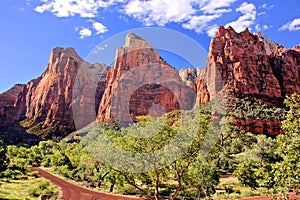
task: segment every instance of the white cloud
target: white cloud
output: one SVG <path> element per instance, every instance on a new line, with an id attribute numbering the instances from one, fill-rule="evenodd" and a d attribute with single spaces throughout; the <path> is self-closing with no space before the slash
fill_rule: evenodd
<path id="1" fill-rule="evenodd" d="M 182 0 L 178 1 L 170 0 L 132 0 L 124 6 L 123 12 L 128 15 L 134 18 L 148 26 L 153 25 L 158 25 L 162 26 L 172 22 L 179 23 L 186 29 L 193 30 L 198 33 L 206 32 L 211 30 L 211 22 L 221 17 L 225 13 L 231 12 L 231 5 L 238 0 Z"/>
<path id="2" fill-rule="evenodd" d="M 150 0 L 146 1 L 140 0 L 131 0 L 128 4 L 124 6 L 124 12 L 128 15 L 142 22 L 146 25 L 151 25 L 155 24 L 163 26 L 164 25 L 171 22 L 181 22 L 185 20 L 191 16 L 191 15 L 195 14 L 197 10 L 193 8 L 193 4 L 197 0 L 182 0 L 178 1 L 170 0 Z"/>
<path id="3" fill-rule="evenodd" d="M 270 9 L 274 7 L 274 5 L 269 5 L 265 3 L 265 4 L 262 5 L 258 8 L 266 9 Z"/>
<path id="4" fill-rule="evenodd" d="M 77 14 L 81 17 L 86 18 L 91 18 L 95 17 L 98 13 L 98 9 L 101 8 L 107 7 L 116 3 L 117 2 L 123 2 L 126 0 L 111 0 L 107 1 L 97 0 L 41 0 L 42 4 L 41 6 L 37 6 L 34 10 L 40 13 L 43 13 L 47 11 L 51 12 L 58 17 L 66 17 L 73 16 Z"/>
<path id="5" fill-rule="evenodd" d="M 93 22 L 93 27 L 96 31 L 96 34 L 102 34 L 108 31 L 107 27 L 101 23 L 99 22 Z"/>
<path id="6" fill-rule="evenodd" d="M 272 26 L 266 25 L 262 25 L 258 24 L 255 26 L 255 30 L 258 31 L 262 31 L 270 29 Z"/>
<path id="7" fill-rule="evenodd" d="M 217 24 L 227 24 L 226 18 L 220 18 L 224 15 L 230 13 L 234 8 L 234 4 L 239 0 L 157 0 L 41 0 L 41 5 L 35 8 L 36 11 L 42 13 L 47 12 L 51 12 L 58 17 L 71 17 L 76 15 L 87 18 L 92 18 L 87 22 L 92 22 L 92 26 L 90 32 L 93 28 L 98 35 L 104 33 L 108 30 L 106 26 L 99 22 L 94 21 L 101 10 L 110 6 L 116 6 L 112 8 L 117 8 L 116 12 L 120 12 L 126 15 L 121 15 L 123 16 L 131 17 L 147 26 L 154 25 L 163 26 L 170 23 L 176 23 L 187 29 L 200 33 L 206 32 L 209 36 L 213 36 L 217 29 Z M 235 11 L 243 14 L 235 21 L 228 23 L 227 26 L 230 25 L 238 31 L 244 29 L 253 25 L 257 15 L 255 4 L 244 2 Z M 264 4 L 260 8 L 268 9 L 271 5 Z"/>
<path id="8" fill-rule="evenodd" d="M 233 10 L 230 7 L 233 3 L 237 1 L 238 0 L 210 0 L 208 1 L 206 0 L 207 3 L 199 10 L 201 10 L 206 14 L 217 14 L 230 12 Z"/>
<path id="9" fill-rule="evenodd" d="M 230 26 L 234 28 L 237 32 L 241 32 L 242 31 L 246 28 L 250 27 L 254 22 L 256 18 L 256 14 L 257 14 L 255 5 L 251 3 L 243 2 L 236 10 L 237 12 L 241 12 L 243 14 L 235 21 L 231 22 L 226 25 L 226 27 Z"/>
<path id="10" fill-rule="evenodd" d="M 215 24 L 211 26 L 210 25 L 207 29 L 207 32 L 208 36 L 213 37 L 214 37 L 214 36 L 218 31 L 219 26 Z"/>
<path id="11" fill-rule="evenodd" d="M 267 13 L 264 11 L 263 12 L 259 12 L 257 15 L 259 16 L 264 15 Z"/>
<path id="12" fill-rule="evenodd" d="M 222 15 L 220 14 L 216 14 L 214 15 L 208 15 L 192 16 L 188 22 L 183 24 L 182 27 L 187 29 L 194 30 L 198 33 L 202 33 L 207 27 L 209 22 L 213 21 L 213 20 L 218 18 Z"/>
<path id="13" fill-rule="evenodd" d="M 80 39 L 83 39 L 91 36 L 92 35 L 92 31 L 90 29 L 86 28 L 83 28 L 79 31 Z"/>
<path id="14" fill-rule="evenodd" d="M 300 30 L 300 18 L 295 18 L 295 19 L 289 22 L 284 25 L 279 29 L 280 31 L 287 30 L 292 31 L 296 31 Z"/>

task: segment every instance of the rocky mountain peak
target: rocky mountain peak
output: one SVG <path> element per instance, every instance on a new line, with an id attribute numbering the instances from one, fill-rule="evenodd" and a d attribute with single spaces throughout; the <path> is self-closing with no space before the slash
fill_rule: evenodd
<path id="1" fill-rule="evenodd" d="M 297 45 L 293 47 L 293 51 L 294 50 L 298 52 L 300 52 L 300 45 Z"/>
<path id="2" fill-rule="evenodd" d="M 62 48 L 58 47 L 53 49 L 45 72 L 39 77 L 24 85 L 16 85 L 10 90 L 0 95 L 0 135 L 3 136 L 3 128 L 28 120 L 25 124 L 30 125 L 31 133 L 45 134 L 49 138 L 62 137 L 74 130 L 85 126 L 96 118 L 101 122 L 108 120 L 127 121 L 131 122 L 136 120 L 136 116 L 151 114 L 155 116 L 174 110 L 187 109 L 193 108 L 195 102 L 190 100 L 196 95 L 196 105 L 211 101 L 218 97 L 226 95 L 230 98 L 241 99 L 245 98 L 252 102 L 258 102 L 272 106 L 283 107 L 283 99 L 294 92 L 300 93 L 300 45 L 289 50 L 268 39 L 266 35 L 259 33 L 251 34 L 248 29 L 238 33 L 230 26 L 226 28 L 221 26 L 215 36 L 211 41 L 205 69 L 200 71 L 195 69 L 183 69 L 179 72 L 166 63 L 160 56 L 159 52 L 141 37 L 133 33 L 128 33 L 123 47 L 117 49 L 115 63 L 111 69 L 104 65 L 98 64 L 90 64 L 79 57 L 74 48 Z M 275 135 L 280 133 L 280 121 L 276 120 L 244 118 L 246 119 L 236 119 L 235 124 L 242 129 L 256 133 Z M 4 133 L 5 137 L 14 141 L 20 142 L 18 131 L 10 129 Z M 79 125 L 73 121 L 80 121 Z"/>
<path id="3" fill-rule="evenodd" d="M 47 69 L 46 68 L 46 73 L 63 73 L 66 67 L 68 68 L 70 62 L 71 63 L 75 62 L 79 63 L 83 62 L 83 59 L 79 56 L 74 48 L 65 48 L 57 47 L 53 49 L 50 55 L 50 56 Z"/>
<path id="4" fill-rule="evenodd" d="M 279 46 L 280 45 L 275 42 L 269 39 L 269 37 L 265 34 L 262 33 L 258 31 L 256 31 L 255 30 L 254 35 L 258 36 L 259 40 L 264 43 L 267 55 L 271 54 L 272 53 L 276 52 L 276 51 Z"/>
<path id="5" fill-rule="evenodd" d="M 130 32 L 126 35 L 125 44 L 123 48 L 129 48 L 130 51 L 134 50 L 146 48 L 153 48 L 150 44 L 141 37 L 135 34 L 135 33 Z"/>
<path id="6" fill-rule="evenodd" d="M 57 47 L 53 49 L 50 55 L 50 57 L 49 62 L 50 62 L 54 63 L 57 59 L 68 58 L 73 58 L 77 60 L 82 60 L 80 56 L 77 53 L 75 49 L 71 47 L 69 48 L 68 48 Z"/>
<path id="7" fill-rule="evenodd" d="M 138 36 L 133 33 L 127 33 L 125 45 L 117 50 L 116 54 L 115 63 L 107 77 L 106 81 L 107 83 L 105 91 L 99 107 L 98 116 L 98 120 L 101 122 L 109 120 L 115 120 L 116 122 L 129 123 L 136 120 L 136 116 L 147 115 L 150 111 L 157 114 L 174 110 L 190 108 L 192 107 L 190 102 L 186 98 L 193 95 L 188 92 L 195 93 L 192 89 L 184 84 L 180 78 L 178 72 L 164 61 L 161 58 L 157 50 L 139 36 Z M 180 105 L 180 97 L 182 101 Z"/>

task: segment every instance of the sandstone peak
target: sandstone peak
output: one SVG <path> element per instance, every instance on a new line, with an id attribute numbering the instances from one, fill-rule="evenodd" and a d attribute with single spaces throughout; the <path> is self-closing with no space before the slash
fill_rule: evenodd
<path id="1" fill-rule="evenodd" d="M 115 120 L 116 123 L 126 124 L 136 120 L 136 116 L 146 115 L 151 113 L 157 116 L 160 112 L 157 106 L 160 105 L 164 112 L 169 112 L 175 110 L 191 108 L 194 103 L 188 100 L 194 92 L 191 88 L 195 89 L 195 86 L 188 86 L 181 80 L 178 72 L 164 61 L 160 56 L 159 52 L 146 41 L 133 33 L 128 33 L 126 40 L 125 46 L 118 49 L 116 53 L 116 57 L 114 65 L 109 73 L 108 73 L 106 81 L 107 83 L 105 91 L 99 107 L 98 116 L 99 121 L 102 122 L 108 120 Z M 197 73 L 195 70 L 195 77 Z"/>
<path id="2" fill-rule="evenodd" d="M 297 45 L 293 47 L 293 50 L 299 52 L 300 52 L 300 45 Z"/>
<path id="3" fill-rule="evenodd" d="M 52 60 L 52 62 L 59 58 L 66 57 L 71 57 L 77 60 L 81 60 L 80 56 L 79 56 L 74 48 L 67 48 L 57 47 L 53 49 L 50 55 L 50 63 Z"/>
<path id="4" fill-rule="evenodd" d="M 148 48 L 153 48 L 152 45 L 151 45 L 141 37 L 135 34 L 136 33 L 129 32 L 126 37 L 124 48 L 129 48 L 131 50 L 143 49 Z"/>
<path id="5" fill-rule="evenodd" d="M 262 33 L 258 31 L 256 31 L 255 30 L 254 35 L 258 36 L 259 40 L 264 43 L 266 51 L 266 52 L 269 56 L 270 54 L 276 52 L 277 49 L 279 45 L 275 42 L 269 39 L 269 37 L 267 35 Z"/>

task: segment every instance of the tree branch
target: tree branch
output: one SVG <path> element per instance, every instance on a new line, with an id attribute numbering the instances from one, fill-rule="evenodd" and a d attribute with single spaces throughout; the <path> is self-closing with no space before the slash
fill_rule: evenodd
<path id="1" fill-rule="evenodd" d="M 136 186 L 135 182 L 130 181 L 127 175 L 125 174 L 123 174 L 125 178 L 126 182 L 141 192 L 147 199 L 154 200 L 149 194 L 137 185 Z"/>

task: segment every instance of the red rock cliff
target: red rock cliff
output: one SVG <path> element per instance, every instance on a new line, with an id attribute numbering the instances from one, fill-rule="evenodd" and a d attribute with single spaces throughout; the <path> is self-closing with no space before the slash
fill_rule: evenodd
<path id="1" fill-rule="evenodd" d="M 27 119 L 34 124 L 39 124 L 42 129 L 52 128 L 58 136 L 63 136 L 78 128 L 80 128 L 94 120 L 96 116 L 96 111 L 103 94 L 105 86 L 105 79 L 108 69 L 105 65 L 96 64 L 92 65 L 82 60 L 73 48 L 55 48 L 52 52 L 45 72 L 38 78 L 31 81 L 25 85 L 18 85 L 0 96 L 1 101 L 0 108 L 0 115 L 1 121 L 0 128 L 4 127 L 21 119 Z M 86 111 L 87 105 L 92 105 L 94 114 Z M 77 118 L 78 123 L 74 124 L 73 116 Z M 72 105 L 77 105 L 75 112 L 73 112 Z M 92 107 L 88 106 L 89 110 Z M 80 119 L 81 116 L 85 119 Z"/>
<path id="2" fill-rule="evenodd" d="M 0 128 L 8 125 L 23 118 L 24 118 L 26 110 L 25 107 L 25 102 L 20 101 L 20 96 L 22 96 L 25 85 L 18 84 L 14 86 L 9 90 L 1 94 L 0 95 Z"/>
<path id="3" fill-rule="evenodd" d="M 246 98 L 255 101 L 260 101 L 267 105 L 276 106 L 282 106 L 284 97 L 294 92 L 299 92 L 300 87 L 299 80 L 299 73 L 300 65 L 299 58 L 300 54 L 296 47 L 294 50 L 286 50 L 280 45 L 275 52 L 269 51 L 267 52 L 265 47 L 270 45 L 264 44 L 261 38 L 256 35 L 251 34 L 247 29 L 240 33 L 235 32 L 231 27 L 228 28 L 220 27 L 218 32 L 212 40 L 210 46 L 205 72 L 200 75 L 197 81 L 197 104 L 205 103 L 220 96 L 226 96 L 226 98 Z M 280 133 L 280 121 L 276 120 L 255 119 L 245 119 L 243 120 L 236 120 L 236 125 L 243 129 L 256 133 L 264 133 L 272 135 Z"/>
<path id="4" fill-rule="evenodd" d="M 193 107 L 195 99 L 194 91 L 190 87 L 186 86 L 180 78 L 178 72 L 162 60 L 157 50 L 144 40 L 138 36 L 132 33 L 129 33 L 126 38 L 126 42 L 124 47 L 117 49 L 115 63 L 111 71 L 107 76 L 107 83 L 105 92 L 99 107 L 98 118 L 100 122 L 108 120 L 113 120 L 119 123 L 128 123 L 136 120 L 136 116 L 146 115 L 148 114 L 158 116 L 165 112 L 169 112 L 173 110 L 184 109 L 189 109 Z"/>

